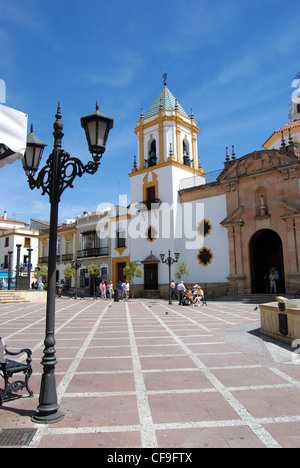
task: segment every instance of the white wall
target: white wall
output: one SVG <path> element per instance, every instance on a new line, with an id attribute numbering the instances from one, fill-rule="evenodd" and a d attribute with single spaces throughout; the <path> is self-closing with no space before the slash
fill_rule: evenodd
<path id="1" fill-rule="evenodd" d="M 227 229 L 223 227 L 220 223 L 226 216 L 226 194 L 218 196 L 191 202 L 194 212 L 196 209 L 196 204 L 204 204 L 197 211 L 202 214 L 205 220 L 209 221 L 212 227 L 210 234 L 205 237 L 197 234 L 194 249 L 190 248 L 191 244 L 187 244 L 187 239 L 182 243 L 181 248 L 182 250 L 180 260 L 185 260 L 190 270 L 190 276 L 183 279 L 189 283 L 207 283 L 226 282 L 230 271 L 229 262 L 229 250 L 227 234 Z M 213 257 L 212 262 L 206 266 L 201 265 L 197 258 L 198 252 L 204 247 L 212 251 Z"/>

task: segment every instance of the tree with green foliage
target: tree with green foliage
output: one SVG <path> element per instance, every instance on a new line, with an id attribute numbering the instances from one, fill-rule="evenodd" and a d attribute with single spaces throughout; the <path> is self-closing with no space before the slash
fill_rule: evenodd
<path id="1" fill-rule="evenodd" d="M 91 279 L 91 289 L 95 290 L 94 291 L 94 297 L 96 294 L 96 279 L 100 274 L 100 266 L 98 265 L 92 264 L 88 266 L 88 272 Z"/>
<path id="2" fill-rule="evenodd" d="M 68 265 L 64 270 L 64 276 L 66 279 L 71 278 L 76 276 L 76 270 L 72 265 Z"/>
<path id="3" fill-rule="evenodd" d="M 130 262 L 130 264 L 123 269 L 123 274 L 126 276 L 130 277 L 130 281 L 132 296 L 133 299 L 134 297 L 134 278 L 139 278 L 143 276 L 144 272 L 143 267 L 137 264 L 139 263 L 135 262 Z"/>
<path id="4" fill-rule="evenodd" d="M 34 274 L 34 278 L 37 279 L 44 277 L 47 277 L 48 273 L 48 269 L 46 267 L 42 266 L 40 267 L 36 267 L 35 270 Z"/>
<path id="5" fill-rule="evenodd" d="M 47 278 L 48 276 L 48 270 L 46 267 L 42 266 L 40 267 L 36 267 L 34 273 L 34 278 L 38 281 L 36 282 L 40 283 L 42 282 L 42 278 Z M 44 288 L 47 289 L 47 282 L 46 282 L 42 284 L 44 284 Z"/>
<path id="6" fill-rule="evenodd" d="M 185 261 L 181 261 L 183 262 L 178 263 L 178 270 L 175 274 L 175 277 L 179 280 L 181 280 L 182 276 L 189 276 L 190 272 L 190 271 L 187 267 L 187 262 Z"/>

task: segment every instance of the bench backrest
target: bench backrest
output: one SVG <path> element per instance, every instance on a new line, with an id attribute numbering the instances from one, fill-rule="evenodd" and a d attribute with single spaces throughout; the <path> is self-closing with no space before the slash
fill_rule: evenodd
<path id="1" fill-rule="evenodd" d="M 0 336 L 0 363 L 5 363 L 5 346 Z"/>

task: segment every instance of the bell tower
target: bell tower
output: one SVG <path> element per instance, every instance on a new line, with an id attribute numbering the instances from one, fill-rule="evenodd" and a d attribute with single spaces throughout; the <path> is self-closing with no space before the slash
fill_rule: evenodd
<path id="1" fill-rule="evenodd" d="M 292 93 L 292 100 L 290 104 L 289 120 L 292 122 L 300 119 L 300 73 L 298 73 L 293 81 L 292 86 L 292 87 L 297 89 Z"/>
<path id="2" fill-rule="evenodd" d="M 138 141 L 138 152 L 137 165 L 135 169 L 139 171 L 156 165 L 160 165 L 169 162 L 173 162 L 191 169 L 199 174 L 204 174 L 199 165 L 197 150 L 197 136 L 199 129 L 196 124 L 192 110 L 190 117 L 185 111 L 165 84 L 164 87 L 146 113 L 141 109 L 140 119 L 137 124 L 135 131 Z"/>
<path id="3" fill-rule="evenodd" d="M 164 82 L 165 85 L 145 114 L 141 108 L 140 118 L 134 131 L 137 136 L 137 157 L 135 157 L 132 172 L 129 174 L 131 178 L 131 202 L 139 202 L 145 199 L 140 197 L 146 195 L 145 184 L 149 187 L 150 181 L 155 180 L 155 195 L 152 190 L 152 197 L 173 205 L 178 201 L 179 180 L 195 176 L 200 176 L 199 183 L 205 183 L 205 175 L 202 169 L 197 149 L 197 135 L 199 131 L 192 112 L 189 116 Z"/>

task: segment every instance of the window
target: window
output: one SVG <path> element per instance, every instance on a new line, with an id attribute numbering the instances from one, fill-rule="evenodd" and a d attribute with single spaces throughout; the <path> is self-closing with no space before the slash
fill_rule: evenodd
<path id="1" fill-rule="evenodd" d="M 31 238 L 29 237 L 25 237 L 24 242 L 24 247 L 26 248 L 30 248 L 31 246 Z"/>
<path id="2" fill-rule="evenodd" d="M 145 161 L 145 167 L 149 167 L 153 166 L 157 164 L 156 151 L 156 141 L 154 138 L 150 143 L 150 149 L 148 154 L 149 158 L 146 160 Z"/>
<path id="3" fill-rule="evenodd" d="M 44 257 L 44 258 L 48 256 L 48 245 L 46 244 L 45 243 L 42 247 L 42 257 Z"/>
<path id="4" fill-rule="evenodd" d="M 89 285 L 88 270 L 86 269 L 81 269 L 80 272 L 80 287 L 83 288 L 87 287 Z"/>
<path id="5" fill-rule="evenodd" d="M 65 246 L 66 252 L 64 253 L 68 254 L 72 254 L 72 241 L 68 239 L 69 240 L 66 240 Z"/>
<path id="6" fill-rule="evenodd" d="M 155 201 L 155 187 L 153 186 L 147 188 L 147 199 L 148 203 L 151 203 Z"/>
<path id="7" fill-rule="evenodd" d="M 99 239 L 97 235 L 96 230 L 92 230 L 90 231 L 86 231 L 82 232 L 82 249 L 92 249 L 100 247 L 99 242 L 100 244 Z"/>
<path id="8" fill-rule="evenodd" d="M 5 247 L 9 247 L 9 237 L 5 237 Z"/>
<path id="9" fill-rule="evenodd" d="M 145 235 L 147 241 L 151 242 L 155 241 L 158 236 L 158 232 L 156 228 L 156 227 L 152 226 L 152 225 L 147 228 Z"/>
<path id="10" fill-rule="evenodd" d="M 24 255 L 23 258 L 23 269 L 27 269 L 28 267 L 29 257 L 28 255 Z"/>
<path id="11" fill-rule="evenodd" d="M 116 233 L 116 248 L 119 248 L 126 247 L 126 232 L 119 229 L 118 229 Z"/>
<path id="12" fill-rule="evenodd" d="M 207 266 L 212 263 L 213 255 L 210 249 L 209 249 L 205 247 L 201 250 L 199 250 L 197 257 L 200 264 L 206 267 Z"/>
<path id="13" fill-rule="evenodd" d="M 157 190 L 155 186 L 152 186 L 144 188 L 144 197 L 145 197 L 142 203 L 147 210 L 153 210 L 158 209 L 162 202 L 161 201 L 157 196 Z"/>
<path id="14" fill-rule="evenodd" d="M 107 281 L 108 277 L 108 268 L 106 267 L 102 267 L 101 270 L 100 275 L 102 280 Z"/>
<path id="15" fill-rule="evenodd" d="M 66 288 L 70 288 L 71 286 L 71 278 L 65 278 L 64 282 L 65 280 L 65 286 Z"/>
<path id="16" fill-rule="evenodd" d="M 190 167 L 191 165 L 191 161 L 189 155 L 189 145 L 187 140 L 183 140 L 183 164 Z"/>
<path id="17" fill-rule="evenodd" d="M 212 227 L 212 226 L 209 220 L 204 219 L 198 223 L 196 229 L 198 235 L 205 237 L 209 235 L 211 231 Z"/>

